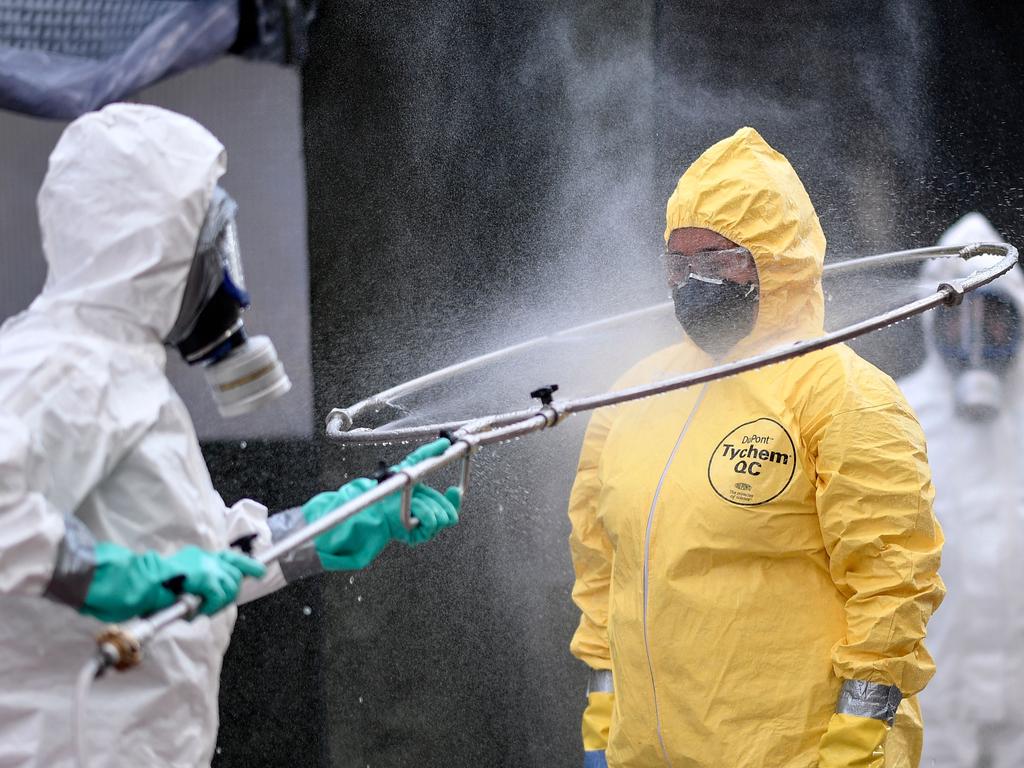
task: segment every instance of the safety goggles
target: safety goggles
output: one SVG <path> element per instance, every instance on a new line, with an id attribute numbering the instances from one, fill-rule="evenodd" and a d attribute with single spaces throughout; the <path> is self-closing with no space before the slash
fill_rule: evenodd
<path id="1" fill-rule="evenodd" d="M 746 266 L 753 261 L 750 251 L 742 246 L 728 249 L 701 251 L 690 254 L 671 251 L 664 251 L 661 256 L 664 267 L 672 285 L 680 286 L 693 277 L 702 281 L 719 283 L 723 281 L 733 282 L 726 275 L 736 268 Z M 751 290 L 757 290 L 756 283 L 749 283 Z"/>
<path id="2" fill-rule="evenodd" d="M 934 326 L 936 345 L 945 359 L 954 369 L 977 368 L 987 368 L 999 371 L 1009 366 L 1016 354 L 1021 340 L 1021 319 L 1015 305 L 1004 297 L 985 292 L 969 295 L 960 306 L 951 308 L 940 308 L 935 315 Z"/>

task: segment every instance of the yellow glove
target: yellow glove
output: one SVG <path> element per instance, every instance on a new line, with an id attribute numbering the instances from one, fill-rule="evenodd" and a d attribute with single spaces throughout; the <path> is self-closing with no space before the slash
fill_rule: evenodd
<path id="1" fill-rule="evenodd" d="M 582 718 L 582 736 L 584 749 L 587 754 L 588 764 L 597 765 L 601 764 L 593 760 L 602 759 L 607 747 L 614 700 L 614 693 L 609 692 L 593 691 L 588 694 L 588 702 Z"/>
<path id="2" fill-rule="evenodd" d="M 885 761 L 884 744 L 889 729 L 882 720 L 846 714 L 834 714 L 819 744 L 819 757 L 818 768 L 884 768 Z"/>

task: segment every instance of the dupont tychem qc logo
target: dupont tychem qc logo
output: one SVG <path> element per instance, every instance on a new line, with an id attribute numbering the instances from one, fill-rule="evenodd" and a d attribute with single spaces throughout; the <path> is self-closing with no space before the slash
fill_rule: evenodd
<path id="1" fill-rule="evenodd" d="M 727 434 L 718 444 L 709 460 L 708 471 L 709 483 L 720 497 L 735 504 L 752 506 L 766 503 L 780 495 L 789 485 L 796 469 L 796 456 L 794 442 L 784 427 L 773 419 L 763 417 L 740 425 Z"/>

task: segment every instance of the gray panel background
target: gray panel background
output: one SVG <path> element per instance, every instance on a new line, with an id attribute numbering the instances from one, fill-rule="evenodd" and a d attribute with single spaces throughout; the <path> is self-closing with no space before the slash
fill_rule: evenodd
<path id="1" fill-rule="evenodd" d="M 173 351 L 168 356 L 168 374 L 192 413 L 200 439 L 310 437 L 313 428 L 310 362 L 308 266 L 306 251 L 306 208 L 301 126 L 299 76 L 294 70 L 228 57 L 212 65 L 188 72 L 143 91 L 136 100 L 156 104 L 191 116 L 212 131 L 228 149 L 228 172 L 221 183 L 239 203 L 238 224 L 247 282 L 254 304 L 245 317 L 248 331 L 271 335 L 293 384 L 293 390 L 270 407 L 248 416 L 225 420 L 218 415 L 201 372 L 184 365 Z M 45 276 L 34 200 L 46 169 L 47 158 L 65 124 L 0 111 L 0 240 L 4 248 L 0 262 L 0 320 L 26 308 L 42 286 Z"/>

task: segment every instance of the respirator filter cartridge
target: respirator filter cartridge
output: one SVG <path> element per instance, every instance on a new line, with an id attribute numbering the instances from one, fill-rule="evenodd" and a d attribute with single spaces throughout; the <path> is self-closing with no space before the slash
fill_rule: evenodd
<path id="1" fill-rule="evenodd" d="M 222 359 L 203 368 L 205 376 L 220 414 L 226 418 L 242 415 L 253 411 L 290 390 L 291 384 L 269 336 L 253 336 Z"/>

